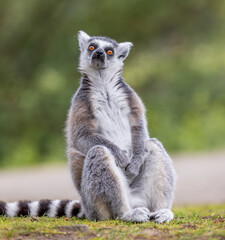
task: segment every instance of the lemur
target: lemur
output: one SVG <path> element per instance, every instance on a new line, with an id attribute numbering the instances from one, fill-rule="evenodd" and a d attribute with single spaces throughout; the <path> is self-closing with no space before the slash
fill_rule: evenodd
<path id="1" fill-rule="evenodd" d="M 158 223 L 169 222 L 174 216 L 171 210 L 174 195 L 176 176 L 171 159 L 161 143 L 155 138 L 150 138 L 147 128 L 147 123 L 145 115 L 145 108 L 141 100 L 136 93 L 124 80 L 122 76 L 123 64 L 133 44 L 129 42 L 119 43 L 107 37 L 91 36 L 81 30 L 78 35 L 80 51 L 80 58 L 79 69 L 82 75 L 81 84 L 73 98 L 67 121 L 66 133 L 67 141 L 67 154 L 71 173 L 74 184 L 81 197 L 81 201 L 56 200 L 54 201 L 46 200 L 31 202 L 22 201 L 14 203 L 8 203 L 0 202 L 0 214 L 4 213 L 9 216 L 28 215 L 38 216 L 45 214 L 52 217 L 65 215 L 72 216 L 85 217 L 90 220 L 120 219 L 133 222 L 146 222 L 154 219 Z"/>

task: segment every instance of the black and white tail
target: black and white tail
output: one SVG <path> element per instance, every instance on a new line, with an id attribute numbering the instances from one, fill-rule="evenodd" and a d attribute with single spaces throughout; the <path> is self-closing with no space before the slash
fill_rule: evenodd
<path id="1" fill-rule="evenodd" d="M 24 216 L 38 216 L 59 217 L 64 216 L 68 217 L 72 217 L 74 216 L 79 217 L 83 217 L 83 213 L 82 213 L 80 201 L 62 200 L 42 200 L 38 201 L 20 201 L 16 202 L 8 203 L 1 201 L 0 202 L 0 215 L 5 215 L 9 217 Z"/>

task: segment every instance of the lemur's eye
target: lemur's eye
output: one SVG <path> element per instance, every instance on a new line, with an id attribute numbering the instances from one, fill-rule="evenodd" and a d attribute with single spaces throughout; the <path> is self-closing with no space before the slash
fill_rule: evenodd
<path id="1" fill-rule="evenodd" d="M 89 45 L 89 50 L 93 51 L 95 48 L 92 44 L 90 47 Z"/>
<path id="2" fill-rule="evenodd" d="M 113 53 L 113 51 L 112 50 L 108 50 L 107 53 L 108 55 L 112 55 Z"/>

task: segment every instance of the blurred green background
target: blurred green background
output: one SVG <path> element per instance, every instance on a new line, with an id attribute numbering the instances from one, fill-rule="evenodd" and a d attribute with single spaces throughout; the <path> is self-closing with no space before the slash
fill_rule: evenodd
<path id="1" fill-rule="evenodd" d="M 95 0 L 72 1 L 60 0 L 1 0 L 0 5 L 0 167 L 21 166 L 32 164 L 48 162 L 66 162 L 64 131 L 66 117 L 72 96 L 79 85 L 80 75 L 77 70 L 79 53 L 77 39 L 77 30 L 83 30 L 92 35 L 105 35 L 120 41 L 130 41 L 135 44 L 125 64 L 124 73 L 126 80 L 141 96 L 146 106 L 150 133 L 161 140 L 170 152 L 184 152 L 225 148 L 225 1 L 195 0 L 182 1 L 178 0 L 165 1 L 161 0 L 109 0 L 105 1 Z"/>

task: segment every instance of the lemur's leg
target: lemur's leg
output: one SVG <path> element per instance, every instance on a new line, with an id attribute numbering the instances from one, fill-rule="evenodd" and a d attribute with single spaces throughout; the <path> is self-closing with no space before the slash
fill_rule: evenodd
<path id="1" fill-rule="evenodd" d="M 71 149 L 68 149 L 68 155 L 70 171 L 72 176 L 72 179 L 76 188 L 80 194 L 81 187 L 82 173 L 85 157 L 85 155 L 79 151 L 73 148 L 69 148 Z"/>
<path id="2" fill-rule="evenodd" d="M 116 166 L 114 157 L 111 153 L 106 147 L 102 146 L 96 146 L 91 148 L 87 154 L 84 163 L 82 175 L 81 189 L 81 193 L 82 205 L 84 209 L 85 215 L 88 219 L 93 220 L 104 220 L 108 218 L 116 218 L 118 217 L 127 221 L 141 222 L 148 221 L 150 213 L 148 209 L 143 207 L 134 209 L 131 209 L 129 202 L 129 187 L 120 169 Z"/>
<path id="3" fill-rule="evenodd" d="M 173 199 L 175 187 L 176 175 L 174 170 L 172 161 L 161 143 L 155 138 L 151 138 L 151 139 L 145 142 L 145 162 L 141 168 L 140 173 L 134 180 L 130 187 L 132 188 L 131 193 L 133 201 L 130 205 L 137 206 L 144 206 L 148 208 L 151 212 L 151 218 L 160 223 L 167 222 L 173 219 L 174 216 L 171 210 Z"/>

